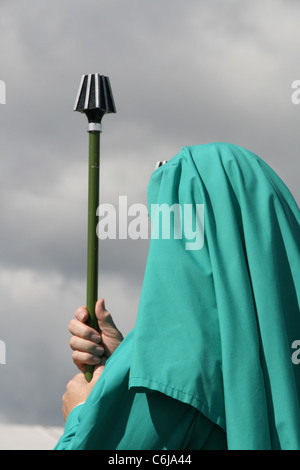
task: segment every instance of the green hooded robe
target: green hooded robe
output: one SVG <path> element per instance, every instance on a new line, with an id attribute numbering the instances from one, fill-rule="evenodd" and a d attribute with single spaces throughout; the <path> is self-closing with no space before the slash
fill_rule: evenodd
<path id="1" fill-rule="evenodd" d="M 235 450 L 300 449 L 300 366 L 296 347 L 300 347 L 300 215 L 298 206 L 284 183 L 266 163 L 252 152 L 231 144 L 218 143 L 186 147 L 152 174 L 148 188 L 148 205 L 153 224 L 152 236 L 141 295 L 136 325 L 109 359 L 103 373 L 85 403 L 73 409 L 67 419 L 64 432 L 55 449 L 171 449 L 230 449 Z M 163 227 L 163 213 L 151 211 L 160 207 L 172 208 L 170 234 Z"/>

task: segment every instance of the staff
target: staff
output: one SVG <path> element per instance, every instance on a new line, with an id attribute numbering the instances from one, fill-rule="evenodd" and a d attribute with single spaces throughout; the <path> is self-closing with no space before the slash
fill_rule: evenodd
<path id="1" fill-rule="evenodd" d="M 95 313 L 95 306 L 98 294 L 98 238 L 96 233 L 97 219 L 96 212 L 99 205 L 99 184 L 100 162 L 100 134 L 102 130 L 101 120 L 106 113 L 116 113 L 115 105 L 111 89 L 109 78 L 105 76 L 97 74 L 89 74 L 83 75 L 81 81 L 74 107 L 74 111 L 78 111 L 86 114 L 88 121 L 89 145 L 89 165 L 88 188 L 88 226 L 87 249 L 87 285 L 86 298 L 87 308 L 89 315 L 89 325 L 98 330 L 98 325 Z M 87 364 L 85 373 L 86 381 L 92 380 L 94 366 Z"/>

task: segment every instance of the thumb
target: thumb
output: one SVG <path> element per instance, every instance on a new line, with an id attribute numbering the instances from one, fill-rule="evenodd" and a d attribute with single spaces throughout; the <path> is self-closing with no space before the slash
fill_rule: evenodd
<path id="1" fill-rule="evenodd" d="M 98 322 L 99 327 L 101 332 L 108 336 L 114 337 L 118 337 L 122 336 L 115 324 L 110 313 L 106 310 L 105 305 L 104 299 L 99 299 L 96 304 L 95 308 L 95 312 Z"/>
<path id="2" fill-rule="evenodd" d="M 91 382 L 89 383 L 93 386 L 97 381 L 103 372 L 105 367 L 105 363 L 107 359 L 105 357 L 105 359 L 103 358 L 100 365 L 95 366 L 93 373 L 93 376 Z"/>

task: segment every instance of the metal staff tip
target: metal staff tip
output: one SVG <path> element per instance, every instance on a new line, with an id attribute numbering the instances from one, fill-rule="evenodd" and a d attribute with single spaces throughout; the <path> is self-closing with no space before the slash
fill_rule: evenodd
<path id="1" fill-rule="evenodd" d="M 116 113 L 116 109 L 110 84 L 109 77 L 104 76 L 98 74 L 93 74 L 83 75 L 81 81 L 74 107 L 74 111 L 77 111 L 86 114 L 89 124 L 89 130 L 97 130 L 101 131 L 101 121 L 104 114 L 112 113 Z"/>
<path id="2" fill-rule="evenodd" d="M 167 161 L 158 161 L 155 166 L 155 170 L 167 163 Z"/>

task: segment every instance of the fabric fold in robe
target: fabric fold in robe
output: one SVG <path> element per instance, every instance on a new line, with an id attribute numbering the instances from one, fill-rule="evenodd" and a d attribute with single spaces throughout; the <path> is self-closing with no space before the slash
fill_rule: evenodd
<path id="1" fill-rule="evenodd" d="M 300 293 L 300 252 L 299 209 L 287 187 L 266 163 L 251 152 L 237 146 L 222 143 L 187 147 L 166 164 L 154 171 L 148 187 L 148 205 L 157 204 L 204 205 L 204 244 L 200 250 L 186 250 L 187 239 L 153 239 L 151 242 L 135 332 L 130 374 L 130 387 L 144 387 L 159 391 L 195 407 L 210 419 L 226 430 L 229 448 L 242 449 L 300 448 L 300 366 L 293 364 L 291 344 L 300 337 L 299 297 Z"/>
<path id="2" fill-rule="evenodd" d="M 132 343 L 126 360 L 128 365 L 127 384 L 128 396 L 148 396 L 156 392 L 197 412 L 226 435 L 228 449 L 300 449 L 300 366 L 292 362 L 293 342 L 300 339 L 300 316 L 299 307 L 300 285 L 300 218 L 299 209 L 289 190 L 277 175 L 261 158 L 249 151 L 232 144 L 219 143 L 186 147 L 152 174 L 148 187 L 148 206 L 153 225 L 151 240 L 135 329 L 121 346 L 126 348 L 126 341 Z M 118 374 L 117 350 L 109 360 L 107 369 L 100 378 L 83 408 L 81 423 L 78 428 L 82 434 L 92 426 L 96 416 L 105 413 L 105 400 L 101 398 L 104 380 L 108 383 L 110 375 Z M 177 208 L 171 215 L 170 237 L 162 226 L 163 215 L 157 216 L 150 208 Z M 110 400 L 117 399 L 118 391 L 112 388 Z"/>

